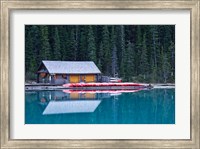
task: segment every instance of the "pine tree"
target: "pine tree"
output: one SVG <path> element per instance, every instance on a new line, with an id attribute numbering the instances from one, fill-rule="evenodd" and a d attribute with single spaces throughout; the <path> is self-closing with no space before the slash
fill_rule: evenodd
<path id="1" fill-rule="evenodd" d="M 118 77 L 118 65 L 117 60 L 118 62 L 117 54 L 116 39 L 115 28 L 116 27 L 112 26 L 111 39 L 112 54 L 111 58 L 112 60 L 112 66 L 111 64 L 112 70 L 112 76 L 117 77 Z"/>
<path id="2" fill-rule="evenodd" d="M 38 67 L 37 62 L 38 58 L 37 53 L 39 41 L 38 38 L 39 40 L 38 32 L 38 28 L 35 26 L 31 26 L 29 25 L 25 27 L 25 67 L 26 81 L 27 79 L 31 80 L 35 80 L 35 71 L 37 68 Z"/>
<path id="3" fill-rule="evenodd" d="M 122 25 L 120 25 L 120 34 L 119 35 L 120 39 L 119 43 L 120 41 L 120 52 L 121 50 L 120 54 L 121 52 L 120 57 L 120 77 L 125 78 L 125 52 L 126 54 L 125 49 L 125 39 L 124 26 Z"/>
<path id="4" fill-rule="evenodd" d="M 140 72 L 143 76 L 144 81 L 146 78 L 147 73 L 148 75 L 148 70 L 149 66 L 148 65 L 147 54 L 146 39 L 146 35 L 144 33 L 143 38 L 142 46 L 143 46 L 141 50 L 140 65 L 139 66 Z"/>
<path id="5" fill-rule="evenodd" d="M 67 55 L 66 55 L 68 60 L 73 61 L 75 61 L 77 58 L 77 43 L 75 42 L 77 42 L 75 37 L 76 37 L 75 29 L 72 25 L 71 28 L 69 31 L 70 36 L 69 37 L 67 42 L 68 46 L 67 51 Z"/>
<path id="6" fill-rule="evenodd" d="M 132 79 L 134 75 L 134 66 L 135 68 L 134 61 L 134 54 L 135 56 L 134 45 L 129 41 L 128 40 L 127 48 L 126 52 L 124 56 L 125 62 L 125 80 L 128 81 L 132 81 Z"/>
<path id="7" fill-rule="evenodd" d="M 79 27 L 77 24 L 75 27 L 75 60 L 78 60 L 78 48 L 79 44 L 78 46 L 79 36 Z"/>
<path id="8" fill-rule="evenodd" d="M 174 83 L 175 79 L 175 47 L 174 42 L 170 41 L 170 46 L 168 48 L 169 53 L 168 54 L 168 60 L 170 64 L 171 72 L 171 81 L 173 81 Z"/>
<path id="9" fill-rule="evenodd" d="M 40 53 L 41 57 L 41 61 L 44 60 L 50 60 L 51 55 L 50 54 L 50 47 L 48 33 L 48 27 L 46 26 L 40 26 L 41 34 L 41 49 Z"/>
<path id="10" fill-rule="evenodd" d="M 61 60 L 61 53 L 60 40 L 58 32 L 58 28 L 56 26 L 55 29 L 55 34 L 53 39 L 54 39 L 53 49 L 54 53 L 54 60 Z"/>
<path id="11" fill-rule="evenodd" d="M 105 75 L 110 75 L 111 62 L 110 59 L 111 55 L 110 50 L 110 42 L 109 42 L 110 40 L 109 35 L 108 26 L 104 25 L 106 26 L 103 26 L 102 37 L 103 53 L 104 54 L 103 57 L 102 65 L 103 67 L 102 69 L 103 73 L 107 74 Z"/>
<path id="12" fill-rule="evenodd" d="M 86 49 L 87 45 L 87 35 L 86 31 L 87 31 L 85 26 L 81 26 L 80 36 L 80 40 L 78 54 L 78 59 L 82 61 L 83 60 L 87 60 L 87 51 L 89 50 Z"/>
<path id="13" fill-rule="evenodd" d="M 161 36 L 160 40 L 162 40 L 162 43 L 161 43 L 164 49 L 166 49 L 170 46 L 170 42 L 168 41 L 171 41 L 172 37 L 171 31 L 171 27 L 167 25 L 168 26 L 161 26 L 159 27 L 163 30 L 162 31 L 160 34 L 160 38 Z"/>
<path id="14" fill-rule="evenodd" d="M 152 25 L 150 29 L 152 36 L 152 44 L 151 42 L 152 46 L 151 44 L 153 51 L 154 65 L 156 71 L 157 69 L 156 75 L 158 71 L 160 72 L 158 68 L 159 68 L 158 65 L 158 57 L 160 57 L 159 54 L 160 53 L 159 50 L 159 38 L 158 34 L 159 36 L 158 30 L 158 26 L 154 25 Z M 157 79 L 157 76 L 156 77 Z"/>
<path id="15" fill-rule="evenodd" d="M 156 67 L 153 65 L 151 65 L 151 81 L 150 79 L 151 83 L 156 83 L 157 81 L 157 67 Z M 153 64 L 153 63 L 152 62 L 152 64 Z"/>
<path id="16" fill-rule="evenodd" d="M 100 70 L 102 71 L 102 66 L 104 57 L 103 59 L 103 44 L 101 41 L 100 46 L 98 51 L 97 51 L 99 56 L 97 61 L 98 61 L 97 65 Z"/>
<path id="17" fill-rule="evenodd" d="M 25 29 L 25 56 L 26 54 L 25 59 L 25 70 L 26 72 L 30 71 L 30 66 L 31 60 L 33 56 L 32 57 L 33 51 L 33 44 L 32 35 L 32 31 L 31 26 L 26 26 Z"/>
<path id="18" fill-rule="evenodd" d="M 140 65 L 140 61 L 141 53 L 143 47 L 142 46 L 142 34 L 141 27 L 139 24 L 136 29 L 136 34 L 135 49 L 136 53 L 134 58 L 135 60 L 135 71 L 136 75 L 139 75 L 140 73 L 140 68 L 138 66 Z"/>
<path id="19" fill-rule="evenodd" d="M 113 77 L 118 77 L 118 73 L 117 60 L 117 49 L 115 44 L 114 43 L 112 50 L 112 66 L 111 64 L 112 69 L 112 73 Z"/>
<path id="20" fill-rule="evenodd" d="M 165 52 L 164 54 L 164 49 L 162 48 L 161 54 L 161 58 L 162 62 L 161 60 L 162 66 L 162 74 L 164 81 L 164 83 L 166 83 L 170 73 L 170 64 L 168 60 L 167 54 Z"/>
<path id="21" fill-rule="evenodd" d="M 96 53 L 96 48 L 94 34 L 93 33 L 92 26 L 89 26 L 88 33 L 88 49 L 87 47 L 89 54 L 88 52 L 89 60 L 90 60 L 94 62 L 95 64 L 97 62 Z"/>
<path id="22" fill-rule="evenodd" d="M 31 70 L 31 72 L 35 72 L 35 71 L 38 67 L 38 66 L 41 62 L 39 58 L 40 58 L 39 54 L 41 47 L 41 40 L 40 31 L 38 26 L 33 25 L 32 28 L 33 33 L 32 38 L 34 44 L 33 45 L 33 58 L 31 64 L 32 62 L 32 66 L 30 66 Z"/>
<path id="23" fill-rule="evenodd" d="M 68 35 L 66 30 L 66 26 L 60 25 L 62 26 L 57 26 L 58 30 L 58 33 L 60 41 L 60 50 L 61 60 L 65 60 L 66 54 L 67 54 L 66 51 L 67 46 L 66 42 L 69 35 Z"/>
<path id="24" fill-rule="evenodd" d="M 25 70 L 26 72 L 30 72 L 33 68 L 32 68 L 33 66 L 33 64 L 31 68 L 31 63 L 33 62 L 31 62 L 34 57 L 34 45 L 33 41 L 34 42 L 32 38 L 33 34 L 32 26 L 26 26 L 26 35 L 24 36 L 26 36 L 25 40 L 26 38 L 25 47 L 25 56 L 26 54 L 25 61 Z"/>

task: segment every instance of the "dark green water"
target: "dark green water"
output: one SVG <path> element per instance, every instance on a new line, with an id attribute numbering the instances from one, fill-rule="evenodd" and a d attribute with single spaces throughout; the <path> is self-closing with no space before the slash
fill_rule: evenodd
<path id="1" fill-rule="evenodd" d="M 136 92 L 122 93 L 78 93 L 71 94 L 63 91 L 26 91 L 25 96 L 25 124 L 175 124 L 175 89 L 154 89 L 150 90 L 144 90 Z"/>

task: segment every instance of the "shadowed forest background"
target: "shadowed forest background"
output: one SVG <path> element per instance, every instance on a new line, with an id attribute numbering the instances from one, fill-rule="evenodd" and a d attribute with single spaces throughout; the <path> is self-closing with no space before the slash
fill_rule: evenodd
<path id="1" fill-rule="evenodd" d="M 175 83 L 175 25 L 25 25 L 25 80 L 36 80 L 36 72 L 42 60 L 80 61 L 94 61 L 103 74 L 107 76 L 118 76 L 124 81 L 128 81 L 152 83 Z"/>

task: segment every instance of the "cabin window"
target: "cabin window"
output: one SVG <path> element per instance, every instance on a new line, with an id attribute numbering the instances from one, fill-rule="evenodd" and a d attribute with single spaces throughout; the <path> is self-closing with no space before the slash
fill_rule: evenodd
<path id="1" fill-rule="evenodd" d="M 62 79 L 63 78 L 62 75 L 58 74 L 57 77 L 57 79 Z"/>
<path id="2" fill-rule="evenodd" d="M 67 75 L 65 73 L 64 75 L 63 73 L 62 78 L 67 79 Z"/>
<path id="3" fill-rule="evenodd" d="M 40 76 L 43 78 L 45 78 L 47 74 L 45 73 L 40 73 Z"/>

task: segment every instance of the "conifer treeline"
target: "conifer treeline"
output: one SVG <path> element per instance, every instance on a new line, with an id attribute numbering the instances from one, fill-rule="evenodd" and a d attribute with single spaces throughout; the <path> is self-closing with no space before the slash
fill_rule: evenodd
<path id="1" fill-rule="evenodd" d="M 175 25 L 92 25 L 94 26 L 86 25 L 26 25 L 25 30 L 25 65 L 26 79 L 34 79 L 35 75 L 34 74 L 42 60 L 51 60 L 74 61 L 87 61 L 89 60 L 94 61 L 103 74 L 109 76 L 119 76 L 125 81 L 150 82 L 175 82 Z"/>

